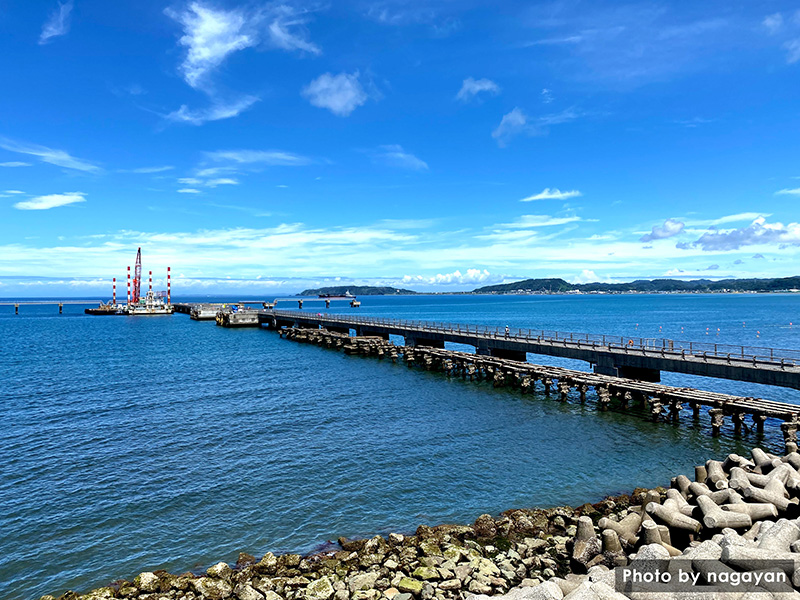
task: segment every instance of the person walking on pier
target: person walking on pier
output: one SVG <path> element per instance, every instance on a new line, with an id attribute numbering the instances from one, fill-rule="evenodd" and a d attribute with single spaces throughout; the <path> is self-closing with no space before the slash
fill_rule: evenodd
<path id="1" fill-rule="evenodd" d="M 509 337 L 510 329 L 508 325 L 506 325 L 505 328 L 505 336 L 506 338 Z"/>

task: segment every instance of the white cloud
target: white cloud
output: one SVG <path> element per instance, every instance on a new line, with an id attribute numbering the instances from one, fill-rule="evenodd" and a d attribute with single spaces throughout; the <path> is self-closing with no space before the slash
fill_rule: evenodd
<path id="1" fill-rule="evenodd" d="M 53 12 L 45 23 L 39 38 L 39 44 L 42 45 L 49 43 L 53 38 L 65 35 L 69 31 L 70 25 L 70 14 L 73 8 L 73 2 L 70 0 L 62 4 L 60 2 L 58 8 Z"/>
<path id="2" fill-rule="evenodd" d="M 369 99 L 359 80 L 359 72 L 355 70 L 354 74 L 342 73 L 334 76 L 330 73 L 325 73 L 314 80 L 305 87 L 301 93 L 313 105 L 320 108 L 326 108 L 338 116 L 348 116 L 359 106 L 363 105 Z"/>
<path id="3" fill-rule="evenodd" d="M 18 190 L 5 190 L 4 193 L 7 194 L 24 194 L 25 192 Z"/>
<path id="4" fill-rule="evenodd" d="M 771 34 L 777 33 L 781 28 L 783 24 L 783 18 L 781 13 L 775 13 L 765 17 L 762 24 L 768 31 Z"/>
<path id="5" fill-rule="evenodd" d="M 512 111 L 503 116 L 501 122 L 498 126 L 492 133 L 492 137 L 496 139 L 498 143 L 501 147 L 505 146 L 511 138 L 528 129 L 528 116 L 520 109 L 516 106 Z"/>
<path id="6" fill-rule="evenodd" d="M 271 15 L 271 21 L 267 28 L 269 39 L 273 46 L 284 50 L 305 52 L 316 55 L 322 54 L 320 48 L 308 40 L 305 30 L 301 28 L 306 22 L 301 12 L 287 5 L 277 5 Z"/>
<path id="7" fill-rule="evenodd" d="M 254 96 L 245 96 L 236 100 L 229 102 L 216 101 L 208 108 L 195 110 L 189 109 L 186 105 L 182 105 L 179 109 L 165 116 L 169 121 L 189 123 L 195 125 L 201 125 L 210 121 L 216 121 L 235 117 L 247 110 L 261 99 Z"/>
<path id="8" fill-rule="evenodd" d="M 793 195 L 800 196 L 800 188 L 796 188 L 792 189 L 782 189 L 776 192 L 775 191 L 775 195 Z"/>
<path id="9" fill-rule="evenodd" d="M 133 169 L 131 171 L 132 173 L 143 174 L 152 174 L 164 172 L 172 170 L 176 167 L 173 166 L 157 166 L 155 167 L 145 167 Z"/>
<path id="10" fill-rule="evenodd" d="M 787 55 L 786 59 L 787 63 L 792 64 L 797 63 L 800 59 L 800 38 L 792 40 L 785 43 L 784 47 L 787 51 Z"/>
<path id="11" fill-rule="evenodd" d="M 705 233 L 695 242 L 678 245 L 679 249 L 700 248 L 704 251 L 724 251 L 737 250 L 745 246 L 754 245 L 778 245 L 784 247 L 791 245 L 800 245 L 800 223 L 791 223 L 785 226 L 781 223 L 767 223 L 765 217 L 759 217 L 746 227 L 729 230 L 711 230 Z"/>
<path id="12" fill-rule="evenodd" d="M 562 200 L 574 197 L 578 197 L 583 194 L 577 190 L 562 191 L 557 188 L 545 188 L 543 191 L 537 194 L 529 196 L 520 200 L 520 201 L 524 202 L 553 199 Z"/>
<path id="13" fill-rule="evenodd" d="M 20 143 L 6 138 L 0 137 L 0 147 L 12 152 L 34 156 L 47 163 L 66 168 L 87 172 L 99 172 L 100 168 L 86 161 L 72 157 L 67 152 L 36 145 Z"/>
<path id="14" fill-rule="evenodd" d="M 407 152 L 399 145 L 385 145 L 380 147 L 375 156 L 377 160 L 390 166 L 414 170 L 427 170 L 428 166 L 426 162 L 420 159 L 412 154 Z"/>
<path id="15" fill-rule="evenodd" d="M 238 185 L 240 181 L 230 178 L 217 178 L 219 179 L 214 179 L 206 181 L 203 185 L 210 187 L 216 187 L 222 185 Z"/>
<path id="16" fill-rule="evenodd" d="M 56 194 L 40 196 L 14 204 L 14 208 L 21 210 L 44 210 L 76 203 L 85 202 L 84 193 L 80 192 L 70 192 L 72 193 Z"/>
<path id="17" fill-rule="evenodd" d="M 178 193 L 189 194 L 199 194 L 200 192 L 201 191 L 193 188 L 183 188 L 178 190 L 177 189 Z"/>
<path id="18" fill-rule="evenodd" d="M 684 230 L 685 223 L 671 218 L 665 220 L 662 226 L 653 226 L 651 232 L 642 236 L 640 241 L 645 243 L 661 239 L 669 238 L 679 234 Z"/>
<path id="19" fill-rule="evenodd" d="M 9 162 L 4 162 L 0 163 L 0 167 L 12 168 L 17 167 L 32 167 L 31 163 L 22 162 L 16 161 Z"/>
<path id="20" fill-rule="evenodd" d="M 580 274 L 572 278 L 570 282 L 574 284 L 582 284 L 599 282 L 604 281 L 608 281 L 608 279 L 603 279 L 596 274 L 594 270 L 583 269 Z"/>
<path id="21" fill-rule="evenodd" d="M 545 88 L 540 92 L 541 99 L 543 103 L 548 104 L 553 103 L 554 99 L 553 95 L 550 89 Z"/>
<path id="22" fill-rule="evenodd" d="M 299 166 L 311 164 L 311 160 L 307 157 L 283 151 L 272 150 L 268 151 L 246 150 L 220 150 L 222 151 L 209 152 L 205 153 L 208 158 L 215 161 L 224 161 L 242 164 L 261 164 L 269 166 Z M 212 169 L 206 169 L 203 174 L 210 176 Z"/>
<path id="23" fill-rule="evenodd" d="M 185 185 L 198 185 L 202 184 L 202 180 L 196 178 L 192 178 L 190 177 L 188 178 L 180 178 L 179 177 L 178 182 Z"/>
<path id="24" fill-rule="evenodd" d="M 207 75 L 222 63 L 231 53 L 256 45 L 258 41 L 256 37 L 243 31 L 248 21 L 241 10 L 227 10 L 213 8 L 201 2 L 191 2 L 183 12 L 167 8 L 164 13 L 182 25 L 185 34 L 179 40 L 180 44 L 188 49 L 181 70 L 186 81 L 192 88 L 203 88 L 207 83 Z"/>
<path id="25" fill-rule="evenodd" d="M 500 93 L 500 87 L 494 82 L 485 78 L 477 80 L 469 77 L 463 81 L 462 86 L 456 96 L 457 99 L 465 102 L 474 98 L 479 94 L 484 92 L 496 95 Z"/>
<path id="26" fill-rule="evenodd" d="M 498 226 L 513 229 L 523 229 L 554 226 L 572 222 L 576 222 L 582 220 L 578 217 L 573 215 L 569 216 L 558 217 L 547 215 L 522 215 L 516 221 L 509 223 L 501 224 Z"/>
<path id="27" fill-rule="evenodd" d="M 511 139 L 519 134 L 534 135 L 547 135 L 551 126 L 566 123 L 577 119 L 581 114 L 570 108 L 558 113 L 544 115 L 532 120 L 520 108 L 515 107 L 512 111 L 503 116 L 500 124 L 492 133 L 492 137 L 496 139 L 500 147 L 506 146 Z"/>
<path id="28" fill-rule="evenodd" d="M 504 277 L 493 275 L 487 269 L 469 268 L 463 274 L 460 270 L 456 270 L 450 273 L 440 273 L 432 276 L 416 275 L 404 275 L 400 282 L 405 285 L 414 284 L 441 285 L 468 284 L 476 284 L 501 281 Z"/>

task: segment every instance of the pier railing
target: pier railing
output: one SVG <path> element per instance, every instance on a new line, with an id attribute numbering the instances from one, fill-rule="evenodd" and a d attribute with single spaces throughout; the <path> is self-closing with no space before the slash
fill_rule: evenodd
<path id="1" fill-rule="evenodd" d="M 800 350 L 674 340 L 663 338 L 649 338 L 566 332 L 520 328 L 497 327 L 417 320 L 412 320 L 325 314 L 321 315 L 307 311 L 272 310 L 265 312 L 273 316 L 290 319 L 298 316 L 346 325 L 379 326 L 424 333 L 465 336 L 487 339 L 501 339 L 526 343 L 548 344 L 581 349 L 591 349 L 659 356 L 681 360 L 696 360 L 733 363 L 746 363 L 753 366 L 771 365 L 783 369 L 800 365 Z"/>

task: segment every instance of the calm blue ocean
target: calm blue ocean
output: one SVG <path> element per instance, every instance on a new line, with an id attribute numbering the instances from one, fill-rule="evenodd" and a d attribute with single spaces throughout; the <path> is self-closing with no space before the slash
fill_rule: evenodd
<path id="1" fill-rule="evenodd" d="M 229 330 L 181 316 L 140 318 L 83 316 L 83 306 L 67 305 L 61 317 L 54 306 L 23 306 L 15 317 L 12 307 L 0 307 L 0 533 L 0 598 L 25 600 L 70 589 L 83 591 L 148 570 L 184 571 L 202 568 L 218 560 L 235 561 L 238 552 L 308 551 L 335 537 L 413 531 L 420 523 L 471 522 L 481 513 L 497 513 L 511 508 L 583 503 L 641 486 L 667 484 L 670 477 L 704 460 L 759 443 L 776 448 L 781 445 L 775 427 L 768 427 L 767 439 L 710 437 L 705 418 L 699 426 L 655 424 L 631 414 L 596 412 L 591 401 L 586 407 L 473 383 L 283 340 L 274 332 L 252 329 Z M 770 346 L 800 349 L 800 295 L 632 295 L 628 296 L 485 296 L 364 297 L 361 309 L 335 308 L 349 313 L 504 326 Z M 797 391 L 665 374 L 665 382 L 800 403 Z M 537 356 L 539 362 L 587 369 L 587 365 Z"/>

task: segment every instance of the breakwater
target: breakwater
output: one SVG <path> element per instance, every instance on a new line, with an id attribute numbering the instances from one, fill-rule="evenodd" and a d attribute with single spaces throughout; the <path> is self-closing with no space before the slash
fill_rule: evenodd
<path id="1" fill-rule="evenodd" d="M 280 329 L 280 335 L 288 339 L 342 350 L 346 353 L 396 360 L 402 358 L 408 366 L 416 366 L 472 380 L 490 380 L 495 387 L 510 387 L 518 389 L 523 393 L 532 393 L 539 381 L 546 395 L 556 393 L 560 401 L 566 402 L 571 393 L 578 395 L 580 402 L 586 402 L 589 389 L 594 388 L 598 410 L 607 411 L 613 400 L 618 407 L 626 410 L 634 403 L 645 409 L 653 421 L 666 420 L 677 424 L 685 408 L 691 410 L 691 419 L 700 419 L 701 408 L 705 407 L 713 435 L 719 435 L 729 416 L 736 435 L 753 431 L 763 435 L 765 423 L 769 417 L 777 422 L 783 435 L 786 452 L 797 451 L 797 435 L 800 406 L 747 397 L 741 397 L 683 387 L 679 388 L 653 383 L 528 363 L 515 360 L 484 356 L 423 346 L 398 346 L 382 336 L 351 336 L 346 332 L 312 328 L 295 327 Z"/>
<path id="2" fill-rule="evenodd" d="M 131 580 L 121 580 L 83 595 L 68 591 L 57 600 L 99 600 L 108 598 L 242 600 L 459 600 L 473 594 L 521 596 L 546 600 L 581 600 L 587 598 L 648 598 L 619 585 L 617 570 L 632 569 L 648 572 L 672 563 L 693 574 L 701 584 L 722 573 L 748 579 L 760 572 L 759 586 L 748 585 L 746 591 L 794 595 L 800 584 L 800 456 L 796 451 L 779 457 L 754 447 L 749 458 L 734 454 L 696 466 L 692 479 L 682 473 L 672 479 L 668 488 L 636 489 L 633 493 L 574 508 L 510 510 L 498 516 L 480 515 L 472 525 L 420 526 L 413 535 L 392 534 L 357 540 L 339 539 L 336 547 L 308 555 L 268 553 L 259 559 L 243 552 L 233 567 L 221 561 L 201 573 L 170 574 L 164 571 L 143 572 Z M 783 578 L 764 580 L 765 569 L 778 572 Z M 513 588 L 533 588 L 519 594 Z M 674 597 L 669 593 L 660 593 L 659 598 Z M 40 600 L 56 600 L 54 596 L 45 596 Z"/>

